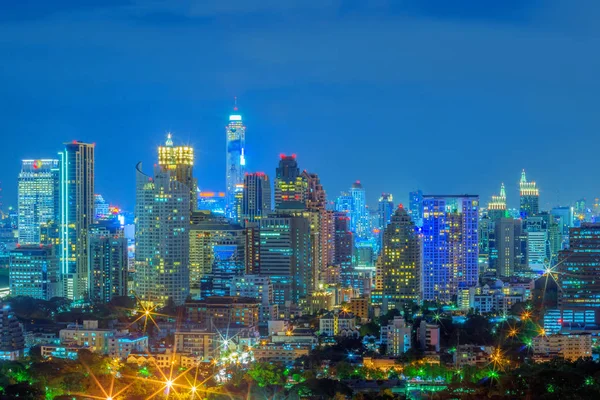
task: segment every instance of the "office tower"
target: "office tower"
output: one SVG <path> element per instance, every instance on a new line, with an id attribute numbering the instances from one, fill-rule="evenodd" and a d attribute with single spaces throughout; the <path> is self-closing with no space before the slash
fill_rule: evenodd
<path id="1" fill-rule="evenodd" d="M 271 187 L 269 177 L 264 173 L 259 172 L 246 174 L 244 178 L 242 209 L 242 222 L 255 222 L 268 215 L 271 211 Z"/>
<path id="2" fill-rule="evenodd" d="M 571 228 L 569 236 L 569 248 L 561 251 L 554 275 L 558 280 L 559 287 L 558 296 L 558 306 L 564 309 L 591 309 L 600 310 L 600 267 L 600 223 L 584 223 L 579 227 Z"/>
<path id="3" fill-rule="evenodd" d="M 459 288 L 476 286 L 478 277 L 478 216 L 479 200 L 477 195 L 423 195 L 423 202 L 424 207 L 422 232 L 423 238 L 423 299 L 449 302 L 456 295 Z"/>
<path id="4" fill-rule="evenodd" d="M 220 215 L 225 215 L 226 205 L 226 193 L 222 192 L 200 191 L 198 194 L 198 201 L 197 207 L 198 211 L 208 211 L 215 214 Z"/>
<path id="5" fill-rule="evenodd" d="M 246 274 L 260 274 L 260 229 L 257 223 L 253 223 L 246 226 L 245 242 L 245 263 L 246 267 L 245 270 Z"/>
<path id="6" fill-rule="evenodd" d="M 172 178 L 189 188 L 189 192 L 190 212 L 196 210 L 197 204 L 197 184 L 196 180 L 193 176 L 194 156 L 194 149 L 190 146 L 174 146 L 172 134 L 168 132 L 165 146 L 158 146 L 158 165 L 163 172 L 169 172 Z"/>
<path id="7" fill-rule="evenodd" d="M 420 189 L 409 193 L 409 211 L 412 219 L 416 226 L 421 227 L 423 222 L 423 193 Z"/>
<path id="8" fill-rule="evenodd" d="M 491 260 L 492 255 L 491 250 L 494 246 L 495 237 L 494 228 L 494 224 L 488 215 L 484 215 L 479 221 L 478 227 L 479 253 L 479 273 L 484 274 L 488 272 L 495 272 L 495 263 Z M 497 258 L 497 253 L 494 257 Z"/>
<path id="9" fill-rule="evenodd" d="M 11 310 L 9 305 L 4 303 L 0 303 L 0 360 L 10 360 L 15 361 L 24 355 L 25 342 L 24 339 L 23 331 L 16 316 Z"/>
<path id="10" fill-rule="evenodd" d="M 295 155 L 288 156 L 281 155 L 279 164 L 276 170 L 275 189 L 275 210 L 284 210 L 288 209 L 295 210 L 304 209 L 306 200 L 307 188 L 307 182 L 301 174 L 297 163 Z"/>
<path id="11" fill-rule="evenodd" d="M 354 247 L 354 235 L 350 230 L 350 219 L 345 212 L 334 212 L 334 257 L 333 264 L 340 267 L 340 274 L 343 286 L 347 287 L 351 286 L 352 280 L 352 274 L 353 270 L 352 266 L 352 262 Z"/>
<path id="12" fill-rule="evenodd" d="M 41 225 L 58 222 L 60 206 L 60 194 L 59 190 L 60 180 L 60 165 L 59 160 L 51 159 L 43 159 L 39 160 L 23 160 L 18 180 L 18 242 L 22 245 L 41 243 Z"/>
<path id="13" fill-rule="evenodd" d="M 530 216 L 536 215 L 539 211 L 539 190 L 537 187 L 535 182 L 528 182 L 526 176 L 524 169 L 521 174 L 520 185 L 519 183 L 520 191 L 520 213 L 522 218 L 526 218 Z"/>
<path id="14" fill-rule="evenodd" d="M 384 231 L 391 219 L 391 217 L 394 212 L 393 195 L 386 193 L 382 193 L 379 199 L 378 206 L 378 228 L 382 231 Z"/>
<path id="15" fill-rule="evenodd" d="M 353 200 L 351 195 L 346 192 L 342 192 L 335 200 L 334 204 L 334 208 L 336 212 L 342 212 L 346 214 L 350 219 L 350 215 L 352 208 Z"/>
<path id="16" fill-rule="evenodd" d="M 493 195 L 491 200 L 488 204 L 488 215 L 491 220 L 495 221 L 500 218 L 506 218 L 506 196 L 504 183 L 502 183 L 499 195 Z"/>
<path id="17" fill-rule="evenodd" d="M 352 206 L 350 214 L 350 223 L 352 232 L 356 233 L 358 238 L 367 238 L 369 234 L 369 223 L 368 212 L 366 204 L 366 196 L 365 191 L 360 181 L 355 181 L 350 189 L 350 195 L 352 198 Z"/>
<path id="18" fill-rule="evenodd" d="M 114 221 L 101 221 L 89 226 L 88 241 L 89 269 L 90 273 L 89 280 L 90 284 L 89 291 L 89 297 L 92 302 L 99 303 L 107 303 L 111 301 L 113 297 L 128 296 L 128 242 L 123 229 L 118 222 Z"/>
<path id="19" fill-rule="evenodd" d="M 63 295 L 72 300 L 83 301 L 87 293 L 89 276 L 87 247 L 87 233 L 89 226 L 94 220 L 94 155 L 95 145 L 74 141 L 65 144 L 65 149 L 60 154 L 61 165 L 60 190 L 60 252 L 59 256 L 60 262 L 61 277 L 64 285 Z"/>
<path id="20" fill-rule="evenodd" d="M 233 220 L 237 220 L 238 216 L 236 213 L 236 192 L 239 185 L 243 185 L 245 170 L 245 136 L 246 128 L 243 123 L 241 114 L 238 113 L 237 100 L 232 113 L 229 116 L 229 122 L 226 128 L 226 215 Z"/>
<path id="21" fill-rule="evenodd" d="M 522 271 L 526 267 L 525 258 L 522 249 L 522 239 L 523 233 L 522 220 L 510 218 L 501 218 L 495 221 L 494 243 L 495 251 L 497 258 L 495 262 L 495 267 L 497 278 L 514 276 L 516 272 Z"/>
<path id="22" fill-rule="evenodd" d="M 535 272 L 543 272 L 549 264 L 550 255 L 549 252 L 548 227 L 547 220 L 540 216 L 529 216 L 525 222 L 527 237 L 527 263 L 530 269 Z"/>
<path id="23" fill-rule="evenodd" d="M 189 201 L 189 187 L 175 179 L 170 170 L 156 169 L 153 177 L 144 174 L 141 169 L 141 162 L 136 165 L 136 198 L 135 215 L 136 219 L 135 290 L 141 301 L 147 304 L 165 305 L 171 303 L 178 305 L 183 303 L 189 292 L 189 232 L 190 224 Z"/>
<path id="24" fill-rule="evenodd" d="M 386 313 L 388 309 L 401 308 L 405 304 L 413 303 L 418 305 L 420 297 L 421 244 L 413 222 L 405 209 L 400 205 L 391 217 L 391 221 L 384 231 L 383 248 L 381 253 L 382 263 L 382 281 L 383 298 L 382 311 Z"/>
<path id="25" fill-rule="evenodd" d="M 26 296 L 44 300 L 48 300 L 53 297 L 61 296 L 61 289 L 59 281 L 59 272 L 58 261 L 53 246 L 29 245 L 22 245 L 11 251 L 10 252 L 10 261 L 9 278 L 10 294 L 13 296 Z"/>
<path id="26" fill-rule="evenodd" d="M 110 213 L 110 207 L 108 202 L 106 202 L 101 194 L 94 194 L 94 219 L 99 220 L 109 217 Z"/>
<path id="27" fill-rule="evenodd" d="M 228 296 L 230 292 L 230 286 L 232 278 L 245 274 L 245 260 L 246 230 L 239 225 L 233 223 L 221 217 L 210 215 L 202 219 L 196 218 L 200 213 L 194 213 L 193 220 L 190 227 L 189 238 L 190 291 L 193 298 L 198 299 L 210 296 Z"/>
<path id="28" fill-rule="evenodd" d="M 281 217 L 276 216 L 264 218 L 260 221 L 260 275 L 269 276 L 273 285 L 275 304 L 284 305 L 288 302 L 298 305 L 301 299 L 306 298 L 310 291 L 313 283 L 310 235 L 310 222 L 305 217 L 289 216 Z"/>
<path id="29" fill-rule="evenodd" d="M 564 207 L 556 207 L 552 208 L 551 213 L 558 225 L 558 229 L 562 237 L 561 244 L 561 248 L 565 248 L 568 243 L 569 229 L 574 226 L 574 211 L 573 207 L 566 206 Z"/>

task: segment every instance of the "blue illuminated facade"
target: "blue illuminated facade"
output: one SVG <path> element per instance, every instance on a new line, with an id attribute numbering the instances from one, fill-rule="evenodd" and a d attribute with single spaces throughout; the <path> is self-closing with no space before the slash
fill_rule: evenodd
<path id="1" fill-rule="evenodd" d="M 226 128 L 226 216 L 234 220 L 238 220 L 238 210 L 236 198 L 236 193 L 243 187 L 246 161 L 245 160 L 245 134 L 246 128 L 243 123 L 236 104 L 234 111 L 229 117 L 229 122 Z"/>

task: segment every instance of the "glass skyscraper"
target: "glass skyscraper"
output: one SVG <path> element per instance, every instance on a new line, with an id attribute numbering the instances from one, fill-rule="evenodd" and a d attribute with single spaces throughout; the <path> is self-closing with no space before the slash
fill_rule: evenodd
<path id="1" fill-rule="evenodd" d="M 421 227 L 423 222 L 423 193 L 420 189 L 409 193 L 409 212 L 413 221 L 417 227 Z"/>
<path id="2" fill-rule="evenodd" d="M 365 191 L 360 181 L 355 181 L 350 189 L 350 195 L 352 198 L 352 206 L 350 214 L 350 220 L 351 230 L 356 233 L 358 238 L 367 238 L 369 235 L 369 216 L 366 204 L 366 196 Z"/>
<path id="3" fill-rule="evenodd" d="M 59 154 L 61 158 L 60 184 L 60 266 L 62 279 L 64 287 L 63 292 L 64 296 L 70 299 L 80 301 L 84 300 L 88 287 L 88 275 L 89 277 L 87 235 L 89 226 L 94 220 L 94 153 L 95 145 L 74 141 L 65 144 L 65 150 Z"/>
<path id="4" fill-rule="evenodd" d="M 475 195 L 423 195 L 423 225 L 422 229 L 423 249 L 423 300 L 448 302 L 452 301 L 459 288 L 475 286 L 478 280 L 478 224 L 479 198 Z"/>
<path id="5" fill-rule="evenodd" d="M 18 241 L 20 245 L 35 244 L 41 244 L 41 226 L 50 222 L 58 223 L 60 207 L 60 161 L 55 159 L 40 159 L 36 160 L 22 160 L 22 168 L 18 180 Z"/>
<path id="6" fill-rule="evenodd" d="M 259 172 L 255 173 L 245 174 L 244 183 L 242 207 L 242 218 L 243 222 L 255 222 L 268 215 L 271 211 L 271 187 L 269 177 L 264 173 Z"/>
<path id="7" fill-rule="evenodd" d="M 245 158 L 245 138 L 246 128 L 242 121 L 242 117 L 238 110 L 237 103 L 232 113 L 229 117 L 229 122 L 226 128 L 226 215 L 234 220 L 238 220 L 238 200 L 236 200 L 236 194 L 243 185 L 244 181 L 245 167 L 246 163 Z"/>

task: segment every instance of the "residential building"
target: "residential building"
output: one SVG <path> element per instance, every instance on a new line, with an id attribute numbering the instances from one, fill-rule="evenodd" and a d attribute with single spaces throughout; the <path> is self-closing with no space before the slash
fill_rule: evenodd
<path id="1" fill-rule="evenodd" d="M 345 311 L 333 311 L 322 316 L 319 320 L 319 331 L 321 335 L 328 336 L 346 336 L 351 332 L 355 330 L 356 318 L 352 313 Z"/>
<path id="2" fill-rule="evenodd" d="M 89 297 L 92 302 L 108 303 L 115 297 L 124 296 L 128 296 L 128 242 L 120 225 L 116 224 L 111 221 L 102 221 L 90 226 L 88 234 L 89 277 L 88 280 L 90 285 L 88 293 Z"/>
<path id="3" fill-rule="evenodd" d="M 240 220 L 244 225 L 249 222 L 256 222 L 265 217 L 272 212 L 271 201 L 271 186 L 269 178 L 265 173 L 259 172 L 254 173 L 246 173 L 244 177 L 242 208 L 242 212 Z"/>
<path id="4" fill-rule="evenodd" d="M 585 333 L 578 334 L 560 334 L 542 335 L 534 337 L 532 341 L 534 360 L 539 362 L 548 361 L 557 357 L 562 358 L 568 361 L 575 361 L 580 358 L 585 358 L 592 357 L 592 335 Z"/>
<path id="5" fill-rule="evenodd" d="M 290 156 L 282 155 L 278 166 L 276 170 L 276 176 L 274 184 L 275 188 L 275 210 L 301 210 L 305 209 L 305 202 L 307 191 L 307 183 L 305 179 L 301 174 L 296 159 L 296 154 Z"/>
<path id="6" fill-rule="evenodd" d="M 380 336 L 381 344 L 386 346 L 386 355 L 395 357 L 406 353 L 411 347 L 412 329 L 412 325 L 406 323 L 403 317 L 397 316 L 386 326 L 382 326 L 381 329 Z"/>
<path id="7" fill-rule="evenodd" d="M 432 351 L 436 352 L 436 353 L 440 351 L 440 327 L 436 324 L 430 324 L 423 320 L 420 325 L 417 331 L 417 336 L 419 341 L 419 345 L 422 350 L 427 351 Z"/>
<path id="8" fill-rule="evenodd" d="M 19 246 L 10 252 L 9 283 L 11 296 L 26 296 L 48 301 L 51 297 L 61 296 L 62 292 L 60 282 L 58 259 L 53 246 L 45 246 L 39 245 L 27 245 Z"/>
<path id="9" fill-rule="evenodd" d="M 241 328 L 248 328 L 257 326 L 259 319 L 259 301 L 254 298 L 246 298 L 231 296 L 219 296 L 217 297 L 209 297 L 203 300 L 194 300 L 186 301 L 184 306 L 186 311 L 187 319 L 190 323 L 198 324 L 201 328 L 210 330 L 214 329 Z"/>
<path id="10" fill-rule="evenodd" d="M 25 342 L 22 328 L 15 315 L 8 304 L 4 304 L 0 303 L 0 360 L 9 360 L 14 361 L 24 356 Z"/>

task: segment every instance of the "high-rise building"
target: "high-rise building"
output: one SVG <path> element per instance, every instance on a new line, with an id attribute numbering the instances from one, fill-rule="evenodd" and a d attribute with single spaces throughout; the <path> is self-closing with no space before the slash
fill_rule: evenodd
<path id="1" fill-rule="evenodd" d="M 355 181 L 350 189 L 350 194 L 352 198 L 352 206 L 350 214 L 350 224 L 352 232 L 356 234 L 358 238 L 367 238 L 369 234 L 369 217 L 366 202 L 366 196 L 365 191 L 360 181 Z"/>
<path id="2" fill-rule="evenodd" d="M 60 173 L 60 249 L 59 253 L 61 276 L 64 287 L 63 294 L 67 298 L 78 301 L 84 300 L 87 294 L 89 276 L 87 247 L 87 233 L 89 226 L 94 220 L 94 155 L 95 145 L 74 141 L 66 144 L 63 152 L 59 153 L 61 162 Z"/>
<path id="3" fill-rule="evenodd" d="M 420 300 L 421 244 L 413 222 L 405 209 L 400 205 L 391 217 L 391 221 L 386 228 L 383 235 L 382 263 L 381 277 L 383 296 L 382 312 L 392 308 L 400 308 L 405 304 L 411 303 L 418 304 Z"/>
<path id="4" fill-rule="evenodd" d="M 424 208 L 422 233 L 423 237 L 423 300 L 451 301 L 456 294 L 458 289 L 475 286 L 478 278 L 478 222 L 479 200 L 477 195 L 423 195 Z"/>
<path id="5" fill-rule="evenodd" d="M 549 264 L 550 258 L 550 251 L 548 233 L 548 220 L 540 216 L 529 216 L 525 222 L 525 227 L 527 235 L 527 263 L 530 269 L 535 272 L 543 272 Z"/>
<path id="6" fill-rule="evenodd" d="M 244 183 L 241 219 L 243 223 L 250 222 L 255 222 L 268 215 L 271 211 L 271 187 L 269 177 L 264 173 L 258 172 L 256 173 L 247 173 L 244 178 Z"/>
<path id="7" fill-rule="evenodd" d="M 479 256 L 479 273 L 484 274 L 490 272 L 495 272 L 495 264 L 492 260 L 493 255 L 492 250 L 494 247 L 495 236 L 494 231 L 494 224 L 488 215 L 483 215 L 478 224 Z M 497 258 L 497 253 L 494 257 Z"/>
<path id="8" fill-rule="evenodd" d="M 23 332 L 18 320 L 8 304 L 4 304 L 0 303 L 0 360 L 16 360 L 24 355 L 25 344 Z"/>
<path id="9" fill-rule="evenodd" d="M 496 275 L 499 277 L 511 277 L 525 268 L 525 256 L 522 250 L 522 239 L 523 233 L 522 220 L 510 218 L 501 218 L 495 221 L 494 246 L 496 250 L 497 258 L 495 265 Z"/>
<path id="10" fill-rule="evenodd" d="M 555 273 L 557 277 L 560 290 L 558 292 L 558 304 L 561 309 L 593 309 L 600 312 L 600 267 L 600 223 L 582 223 L 581 227 L 571 228 L 569 238 L 569 248 L 561 251 Z"/>
<path id="11" fill-rule="evenodd" d="M 123 229 L 119 224 L 112 221 L 101 221 L 91 225 L 88 232 L 89 279 L 89 297 L 92 302 L 103 303 L 107 303 L 111 301 L 113 297 L 128 296 L 128 242 Z"/>
<path id="12" fill-rule="evenodd" d="M 104 219 L 110 215 L 110 208 L 109 203 L 105 201 L 105 200 L 101 194 L 94 194 L 94 219 L 99 220 Z"/>
<path id="13" fill-rule="evenodd" d="M 353 267 L 352 263 L 354 248 L 354 235 L 350 229 L 350 219 L 344 211 L 334 212 L 334 257 L 333 264 L 340 267 L 340 274 L 342 283 L 344 287 L 351 287 Z"/>
<path id="14" fill-rule="evenodd" d="M 346 192 L 342 192 L 335 200 L 334 204 L 334 208 L 336 212 L 342 212 L 346 214 L 350 219 L 350 215 L 352 208 L 353 200 L 351 195 Z"/>
<path id="15" fill-rule="evenodd" d="M 378 228 L 383 232 L 389 223 L 394 212 L 393 195 L 386 193 L 382 193 L 379 199 L 378 206 Z"/>
<path id="16" fill-rule="evenodd" d="M 215 214 L 220 215 L 225 215 L 226 205 L 226 193 L 222 192 L 200 191 L 198 194 L 198 203 L 197 207 L 198 211 L 208 211 Z"/>
<path id="17" fill-rule="evenodd" d="M 236 192 L 239 185 L 243 185 L 246 165 L 245 156 L 245 138 L 246 128 L 242 121 L 242 115 L 238 112 L 237 99 L 232 114 L 229 115 L 229 122 L 226 128 L 226 215 L 233 220 L 237 220 L 238 218 L 236 207 Z"/>
<path id="18" fill-rule="evenodd" d="M 18 241 L 20 245 L 41 244 L 41 226 L 49 223 L 58 223 L 60 207 L 60 185 L 60 164 L 58 159 L 42 159 L 40 160 L 23 160 L 18 182 Z"/>
<path id="19" fill-rule="evenodd" d="M 521 174 L 520 182 L 519 186 L 520 190 L 520 213 L 523 218 L 535 215 L 539 212 L 539 190 L 535 182 L 528 182 L 526 176 L 524 169 Z"/>
<path id="20" fill-rule="evenodd" d="M 409 193 L 409 209 L 411 217 L 416 226 L 421 227 L 423 220 L 423 193 L 420 189 Z"/>
<path id="21" fill-rule="evenodd" d="M 245 260 L 246 230 L 240 226 L 220 217 L 209 215 L 202 219 L 196 217 L 195 212 L 189 234 L 190 295 L 197 300 L 209 296 L 228 296 L 230 292 L 230 286 L 232 279 L 245 273 Z"/>
<path id="22" fill-rule="evenodd" d="M 291 210 L 305 209 L 306 196 L 307 192 L 307 182 L 300 172 L 296 159 L 296 155 L 287 156 L 281 154 L 279 165 L 276 170 L 275 189 L 275 210 L 284 210 L 293 209 Z"/>
<path id="23" fill-rule="evenodd" d="M 500 218 L 506 218 L 506 195 L 504 183 L 502 183 L 499 195 L 493 195 L 491 200 L 488 204 L 488 215 L 491 220 L 495 221 Z"/>
<path id="24" fill-rule="evenodd" d="M 269 276 L 273 285 L 275 304 L 284 305 L 287 301 L 296 305 L 310 293 L 313 285 L 312 255 L 310 237 L 310 223 L 308 219 L 300 216 L 273 216 L 260 220 L 260 275 Z"/>
<path id="25" fill-rule="evenodd" d="M 189 188 L 190 212 L 196 210 L 197 206 L 197 184 L 196 180 L 193 176 L 194 156 L 194 149 L 190 146 L 174 146 L 172 134 L 168 132 L 165 146 L 158 146 L 158 164 L 163 172 L 169 171 L 172 177 Z"/>
<path id="26" fill-rule="evenodd" d="M 13 296 L 26 296 L 44 300 L 48 300 L 53 297 L 61 296 L 61 289 L 59 279 L 58 259 L 52 246 L 33 245 L 21 245 L 10 252 L 10 261 L 9 278 L 10 294 Z"/>
<path id="27" fill-rule="evenodd" d="M 142 301 L 148 304 L 164 305 L 171 302 L 177 305 L 183 303 L 189 292 L 189 232 L 190 224 L 189 201 L 189 187 L 174 178 L 172 171 L 156 169 L 153 177 L 144 174 L 141 169 L 141 162 L 136 165 L 136 197 L 135 216 L 136 220 L 135 291 Z"/>

